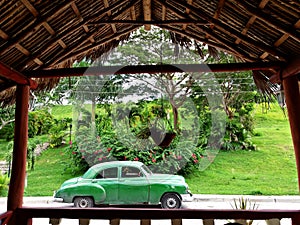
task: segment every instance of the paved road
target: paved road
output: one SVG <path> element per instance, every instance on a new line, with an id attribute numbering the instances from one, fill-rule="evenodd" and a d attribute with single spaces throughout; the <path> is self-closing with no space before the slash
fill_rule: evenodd
<path id="1" fill-rule="evenodd" d="M 232 209 L 232 205 L 235 199 L 241 198 L 240 196 L 224 195 L 195 195 L 195 198 L 193 202 L 183 204 L 183 208 L 206 209 Z M 300 209 L 300 196 L 242 196 L 245 198 L 250 199 L 251 202 L 257 204 L 259 209 Z M 41 207 L 58 207 L 67 206 L 72 207 L 72 204 L 57 203 L 53 202 L 51 197 L 24 197 L 24 206 Z M 45 218 L 40 219 L 33 219 L 33 225 L 49 225 L 49 219 Z M 168 220 L 154 220 L 150 223 L 153 225 L 171 225 L 171 222 Z M 202 225 L 202 221 L 196 220 L 183 220 L 183 225 Z M 109 222 L 106 220 L 91 220 L 90 225 L 109 225 Z M 63 219 L 60 225 L 73 225 L 78 224 L 78 220 Z M 120 225 L 140 225 L 139 221 L 127 220 L 122 220 Z M 0 208 L 1 212 L 6 211 L 6 198 L 0 198 Z M 286 225 L 291 224 L 291 221 L 288 219 L 281 220 L 281 225 Z M 252 225 L 266 225 L 265 221 L 255 221 Z M 215 222 L 216 225 L 222 225 L 229 221 L 220 220 Z"/>

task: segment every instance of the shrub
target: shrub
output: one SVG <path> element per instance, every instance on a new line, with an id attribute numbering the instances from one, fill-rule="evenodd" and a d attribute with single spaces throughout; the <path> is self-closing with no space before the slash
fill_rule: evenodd
<path id="1" fill-rule="evenodd" d="M 68 118 L 63 118 L 63 119 L 56 120 L 58 119 L 53 119 L 53 123 L 51 128 L 49 131 L 49 138 L 51 148 L 61 146 L 63 142 L 64 138 L 64 137 L 68 135 L 67 130 L 67 129 L 72 122 L 72 119 Z"/>
<path id="2" fill-rule="evenodd" d="M 52 126 L 53 117 L 51 114 L 51 113 L 46 110 L 41 110 L 37 111 L 29 112 L 28 119 L 28 137 L 32 138 L 38 135 L 47 134 L 50 129 Z"/>
<path id="3" fill-rule="evenodd" d="M 7 175 L 0 174 L 0 195 L 1 197 L 6 196 L 7 196 L 8 187 L 9 183 L 9 179 Z"/>
<path id="4" fill-rule="evenodd" d="M 29 112 L 28 117 L 28 137 L 31 138 L 36 137 L 34 136 L 40 135 L 47 134 L 50 129 L 52 126 L 53 116 L 45 109 L 43 110 L 33 111 Z M 12 140 L 14 136 L 14 123 L 10 123 L 4 127 L 0 132 L 0 135 L 8 141 Z"/>

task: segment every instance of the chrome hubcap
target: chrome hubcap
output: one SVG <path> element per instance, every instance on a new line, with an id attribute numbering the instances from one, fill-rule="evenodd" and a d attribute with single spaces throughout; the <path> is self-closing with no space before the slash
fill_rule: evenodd
<path id="1" fill-rule="evenodd" d="M 86 208 L 88 205 L 88 201 L 85 199 L 81 199 L 79 203 L 79 207 L 82 208 Z"/>
<path id="2" fill-rule="evenodd" d="M 167 199 L 167 207 L 170 208 L 174 208 L 176 205 L 176 200 L 174 198 L 171 198 Z"/>

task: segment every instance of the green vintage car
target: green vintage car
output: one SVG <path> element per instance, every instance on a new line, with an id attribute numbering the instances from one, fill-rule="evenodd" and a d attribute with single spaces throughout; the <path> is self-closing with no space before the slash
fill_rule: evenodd
<path id="1" fill-rule="evenodd" d="M 143 204 L 156 205 L 161 204 L 162 208 L 173 209 L 182 207 L 181 206 L 182 201 L 191 201 L 192 197 L 184 178 L 178 175 L 162 174 L 156 174 L 151 172 L 143 163 L 135 161 L 116 161 L 97 164 L 92 167 L 81 177 L 71 179 L 64 182 L 54 196 L 54 200 L 67 203 L 74 203 L 75 207 L 85 208 L 103 204 Z"/>

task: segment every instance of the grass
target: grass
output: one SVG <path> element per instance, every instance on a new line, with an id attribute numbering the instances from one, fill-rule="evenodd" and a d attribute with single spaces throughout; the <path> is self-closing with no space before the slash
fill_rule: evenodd
<path id="1" fill-rule="evenodd" d="M 4 139 L 0 139 L 0 159 L 5 160 L 8 148 L 8 146 L 7 148 L 8 142 Z"/>
<path id="2" fill-rule="evenodd" d="M 192 192 L 204 194 L 235 194 L 244 195 L 248 194 L 253 195 L 298 195 L 296 166 L 289 125 L 288 120 L 277 105 L 271 105 L 271 109 L 267 113 L 263 113 L 261 107 L 257 107 L 255 111 L 255 135 L 252 139 L 258 147 L 258 151 L 239 151 L 219 152 L 213 163 L 207 169 L 203 171 L 196 170 L 186 178 Z M 74 176 L 70 172 L 65 170 L 68 166 L 69 160 L 64 153 L 63 148 L 45 150 L 39 158 L 38 156 L 34 171 L 28 171 L 28 180 L 25 192 L 25 196 L 47 196 L 52 195 L 54 190 L 58 189 L 63 181 Z M 60 107 L 55 107 L 53 111 L 57 117 L 72 117 L 72 107 L 64 108 L 62 112 Z M 0 147 L 5 150 L 5 143 L 0 139 Z M 1 157 L 4 151 L 0 151 Z"/>
<path id="3" fill-rule="evenodd" d="M 67 170 L 69 163 L 69 158 L 65 155 L 64 151 L 64 147 L 60 147 L 62 148 L 51 149 L 44 151 L 40 157 L 39 155 L 37 162 L 33 171 L 27 171 L 27 186 L 25 189 L 25 196 L 52 196 L 54 191 L 57 190 L 64 181 L 74 176 L 69 170 Z"/>
<path id="4" fill-rule="evenodd" d="M 186 178 L 191 189 L 194 193 L 217 194 L 242 194 L 279 195 L 293 195 L 298 194 L 296 165 L 288 121 L 281 110 L 277 105 L 272 105 L 270 111 L 263 113 L 260 107 L 256 107 L 255 114 L 256 127 L 255 130 L 256 134 L 253 138 L 254 143 L 258 146 L 258 151 L 240 151 L 220 152 L 217 156 L 212 164 L 204 171 L 196 171 Z"/>

